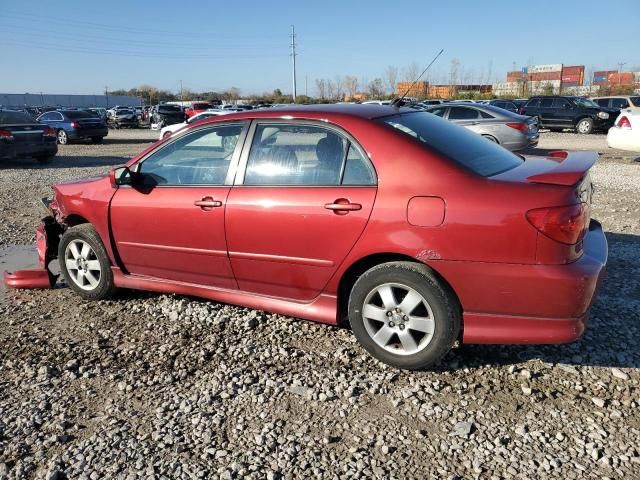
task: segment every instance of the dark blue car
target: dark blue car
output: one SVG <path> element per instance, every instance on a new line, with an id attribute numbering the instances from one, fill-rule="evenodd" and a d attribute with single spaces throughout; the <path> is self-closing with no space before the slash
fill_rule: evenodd
<path id="1" fill-rule="evenodd" d="M 60 144 L 66 144 L 70 142 L 85 139 L 90 139 L 94 143 L 100 143 L 104 137 L 108 135 L 108 129 L 106 123 L 101 119 L 97 117 L 94 113 L 82 110 L 64 110 L 59 110 L 47 112 L 38 118 L 38 121 L 47 125 L 56 130 L 57 142 Z"/>

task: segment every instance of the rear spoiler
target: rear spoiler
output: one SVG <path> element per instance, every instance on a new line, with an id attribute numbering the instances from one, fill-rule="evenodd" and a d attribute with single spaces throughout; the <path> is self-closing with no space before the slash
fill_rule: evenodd
<path id="1" fill-rule="evenodd" d="M 530 182 L 568 186 L 572 186 L 576 184 L 585 176 L 588 171 L 596 162 L 598 158 L 598 153 L 589 151 L 551 151 L 546 157 L 557 162 L 558 166 L 546 172 L 533 175 L 526 179 Z"/>

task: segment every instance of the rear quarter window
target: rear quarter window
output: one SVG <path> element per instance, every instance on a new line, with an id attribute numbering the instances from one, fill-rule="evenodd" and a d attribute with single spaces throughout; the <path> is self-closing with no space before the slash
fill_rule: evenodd
<path id="1" fill-rule="evenodd" d="M 414 113 L 404 113 L 378 119 L 383 123 L 400 131 L 476 174 L 485 177 L 493 176 L 521 165 L 524 160 L 502 147 L 463 127 L 457 125 L 426 112 L 416 112 Z"/>

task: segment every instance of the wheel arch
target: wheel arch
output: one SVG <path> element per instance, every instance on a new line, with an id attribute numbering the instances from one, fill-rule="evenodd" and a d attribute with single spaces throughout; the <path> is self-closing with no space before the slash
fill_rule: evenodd
<path id="1" fill-rule="evenodd" d="M 368 255 L 359 259 L 354 262 L 345 270 L 340 279 L 337 291 L 337 321 L 338 325 L 345 327 L 349 325 L 348 316 L 348 305 L 349 295 L 353 286 L 359 277 L 368 270 L 383 263 L 398 262 L 409 262 L 426 266 L 455 300 L 462 314 L 462 309 L 460 299 L 448 281 L 432 266 L 416 258 L 403 254 L 391 252 L 383 252 Z M 462 336 L 463 325 L 461 325 L 460 336 Z"/>

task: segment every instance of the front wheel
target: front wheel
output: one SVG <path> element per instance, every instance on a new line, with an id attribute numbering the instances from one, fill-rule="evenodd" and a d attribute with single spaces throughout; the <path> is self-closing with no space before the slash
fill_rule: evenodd
<path id="1" fill-rule="evenodd" d="M 358 341 L 373 357 L 391 366 L 408 369 L 424 369 L 436 365 L 453 346 L 459 335 L 461 318 L 459 305 L 453 296 L 427 266 L 409 262 L 392 262 L 376 266 L 364 273 L 355 284 L 350 294 L 348 310 L 350 324 Z"/>
<path id="2" fill-rule="evenodd" d="M 94 228 L 89 224 L 82 224 L 67 229 L 63 235 L 59 244 L 58 255 L 61 271 L 68 285 L 83 298 L 89 300 L 98 300 L 110 297 L 115 290 L 110 262 L 101 240 Z"/>
<path id="3" fill-rule="evenodd" d="M 593 128 L 593 120 L 590 118 L 584 118 L 580 120 L 579 120 L 577 124 L 576 125 L 576 131 L 580 134 L 589 134 L 592 132 Z"/>

